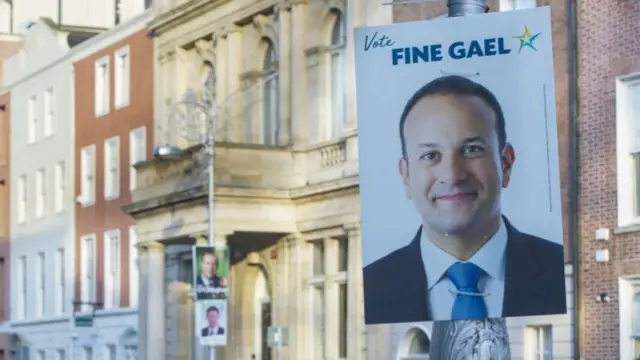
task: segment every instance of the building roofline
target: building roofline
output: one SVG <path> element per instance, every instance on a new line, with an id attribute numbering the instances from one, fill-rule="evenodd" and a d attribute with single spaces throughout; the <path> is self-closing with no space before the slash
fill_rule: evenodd
<path id="1" fill-rule="evenodd" d="M 0 94 L 10 91 L 15 87 L 68 60 L 73 64 L 118 41 L 146 28 L 148 22 L 152 17 L 152 9 L 147 9 L 146 11 L 115 27 L 111 28 L 96 35 L 74 47 L 69 49 L 64 55 L 50 62 L 46 65 L 24 76 L 7 86 L 0 88 Z M 56 26 L 55 30 L 60 30 Z"/>

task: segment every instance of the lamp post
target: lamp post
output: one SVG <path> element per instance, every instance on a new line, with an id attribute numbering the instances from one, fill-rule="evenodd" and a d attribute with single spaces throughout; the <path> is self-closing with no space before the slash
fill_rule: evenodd
<path id="1" fill-rule="evenodd" d="M 437 359 L 448 359 L 507 360 L 511 359 L 508 334 L 505 319 L 499 318 L 497 319 L 446 321 L 437 321 L 433 323 L 433 327 L 430 354 L 430 358 Z M 484 14 L 489 10 L 485 0 L 447 0 L 448 13 L 449 17 L 467 16 Z"/>
<path id="2" fill-rule="evenodd" d="M 218 114 L 214 99 L 214 87 L 215 81 L 212 70 L 203 87 L 200 98 L 191 90 L 187 90 L 181 101 L 173 105 L 169 114 L 169 123 L 174 126 L 169 130 L 174 131 L 180 130 L 177 135 L 184 137 L 190 143 L 202 144 L 206 153 L 208 185 L 208 246 L 215 246 L 214 214 L 215 196 L 215 137 Z M 184 150 L 176 146 L 167 144 L 153 147 L 153 156 L 158 159 L 177 160 L 185 154 Z M 210 360 L 216 360 L 216 346 L 210 346 Z M 182 129 L 173 128 L 178 126 Z"/>

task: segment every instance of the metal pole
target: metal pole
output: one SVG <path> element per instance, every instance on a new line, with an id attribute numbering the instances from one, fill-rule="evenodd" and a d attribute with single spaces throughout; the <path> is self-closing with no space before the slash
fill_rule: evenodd
<path id="1" fill-rule="evenodd" d="M 450 321 L 438 321 L 433 323 L 432 340 L 431 345 L 430 358 L 437 359 L 466 359 L 471 358 L 483 360 L 511 360 L 508 334 L 505 319 L 499 318 L 497 319 Z M 448 17 L 469 16 L 483 14 L 489 11 L 485 0 L 447 0 Z"/>
<path id="2" fill-rule="evenodd" d="M 207 141 L 206 150 L 208 154 L 208 230 L 208 242 L 210 246 L 215 246 L 214 214 L 215 196 L 215 180 L 214 176 L 215 162 L 215 127 L 213 123 L 215 115 L 210 117 L 207 122 Z M 210 346 L 210 360 L 216 360 L 216 346 Z"/>

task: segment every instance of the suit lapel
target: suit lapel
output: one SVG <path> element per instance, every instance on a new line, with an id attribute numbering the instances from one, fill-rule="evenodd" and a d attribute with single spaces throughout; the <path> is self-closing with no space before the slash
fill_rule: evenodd
<path id="1" fill-rule="evenodd" d="M 522 316 L 527 313 L 522 309 L 533 309 L 538 307 L 544 300 L 545 289 L 538 285 L 545 282 L 531 281 L 533 279 L 538 279 L 542 274 L 543 270 L 540 265 L 542 263 L 537 258 L 537 254 L 528 247 L 523 234 L 510 224 L 506 217 L 503 217 L 508 235 L 506 251 L 505 286 L 503 305 L 503 317 Z"/>
<path id="2" fill-rule="evenodd" d="M 403 258 L 407 260 L 402 264 L 397 264 L 403 268 L 404 276 L 397 281 L 405 283 L 402 302 L 406 304 L 415 317 L 416 321 L 430 321 L 429 306 L 427 293 L 428 287 L 424 265 L 422 260 L 421 245 L 421 239 L 422 227 L 420 227 L 417 232 L 412 242 L 405 249 L 407 252 Z"/>

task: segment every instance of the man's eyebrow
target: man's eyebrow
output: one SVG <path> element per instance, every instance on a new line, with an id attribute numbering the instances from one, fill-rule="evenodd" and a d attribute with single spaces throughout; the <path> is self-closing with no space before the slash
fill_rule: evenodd
<path id="1" fill-rule="evenodd" d="M 418 145 L 421 148 L 434 148 L 438 147 L 438 144 L 436 143 L 422 143 Z"/>
<path id="2" fill-rule="evenodd" d="M 485 144 L 487 143 L 485 139 L 483 137 L 479 136 L 475 136 L 473 137 L 469 137 L 464 139 L 463 143 L 466 144 L 471 143 L 475 143 L 480 142 Z"/>

